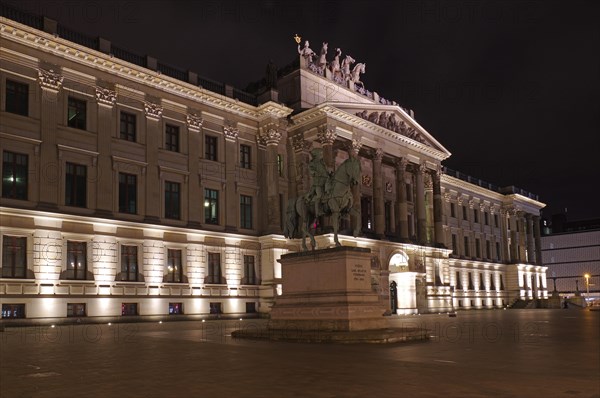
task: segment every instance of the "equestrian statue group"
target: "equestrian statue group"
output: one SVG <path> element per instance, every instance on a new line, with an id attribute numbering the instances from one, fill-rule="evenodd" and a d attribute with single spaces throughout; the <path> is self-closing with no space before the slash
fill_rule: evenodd
<path id="1" fill-rule="evenodd" d="M 300 38 L 296 34 L 295 38 L 298 45 L 298 53 L 306 60 L 306 64 L 311 69 L 318 73 L 326 76 L 330 73 L 331 79 L 340 84 L 347 84 L 350 82 L 364 88 L 364 84 L 360 80 L 360 74 L 366 73 L 366 63 L 357 63 L 352 69 L 352 65 L 356 62 L 350 55 L 346 55 L 340 62 L 342 52 L 340 48 L 336 48 L 334 58 L 329 63 L 327 60 L 328 43 L 323 42 L 321 51 L 318 56 L 310 47 L 309 41 L 305 41 L 304 47 L 300 47 Z M 329 73 L 325 73 L 326 69 Z M 315 63 L 315 57 L 317 60 Z"/>
<path id="2" fill-rule="evenodd" d="M 361 228 L 361 217 L 360 210 L 353 208 L 354 202 L 352 192 L 352 187 L 358 184 L 361 173 L 361 167 L 360 162 L 355 156 L 351 156 L 337 167 L 335 171 L 328 170 L 323 158 L 323 148 L 316 148 L 311 151 L 312 158 L 308 165 L 309 173 L 312 179 L 312 185 L 308 192 L 296 198 L 291 198 L 288 203 L 284 233 L 288 239 L 302 237 L 302 247 L 304 251 L 308 250 L 306 243 L 306 237 L 310 238 L 312 249 L 316 249 L 316 243 L 314 235 L 318 225 L 319 216 L 331 216 L 335 245 L 341 246 L 338 237 L 340 218 L 351 214 L 354 218 L 353 235 L 357 236 Z"/>

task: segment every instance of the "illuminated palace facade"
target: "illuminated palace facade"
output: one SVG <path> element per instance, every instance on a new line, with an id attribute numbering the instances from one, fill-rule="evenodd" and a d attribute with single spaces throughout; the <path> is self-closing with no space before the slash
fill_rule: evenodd
<path id="1" fill-rule="evenodd" d="M 307 165 L 311 148 L 323 148 L 326 163 L 332 168 L 352 154 L 361 158 L 363 178 L 355 189 L 356 205 L 362 210 L 363 236 L 341 235 L 342 244 L 372 249 L 372 285 L 391 314 L 423 313 L 465 309 L 502 308 L 517 300 L 547 299 L 546 267 L 541 266 L 539 212 L 544 205 L 531 195 L 513 187 L 500 189 L 445 169 L 441 162 L 451 155 L 407 110 L 352 82 L 340 80 L 301 56 L 299 66 L 279 75 L 277 87 L 257 96 L 164 65 L 154 59 L 127 53 L 105 40 L 78 36 L 50 20 L 30 18 L 22 23 L 1 17 L 0 138 L 2 177 L 0 208 L 2 270 L 0 292 L 3 318 L 129 317 L 220 314 L 234 316 L 249 313 L 268 314 L 275 296 L 281 293 L 281 268 L 277 260 L 283 254 L 299 250 L 300 242 L 281 236 L 288 200 L 307 191 L 311 184 Z M 332 235 L 326 233 L 317 237 L 320 249 L 332 245 Z M 350 220 L 343 220 L 342 229 L 349 231 Z M 327 216 L 319 226 L 327 233 Z"/>

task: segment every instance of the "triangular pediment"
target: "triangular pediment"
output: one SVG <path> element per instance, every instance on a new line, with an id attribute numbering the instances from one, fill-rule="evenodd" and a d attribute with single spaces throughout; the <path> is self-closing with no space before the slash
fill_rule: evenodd
<path id="1" fill-rule="evenodd" d="M 382 106 L 362 104 L 357 104 L 329 103 L 333 106 L 344 111 L 382 128 L 386 129 L 388 133 L 397 134 L 432 148 L 450 155 L 450 152 L 410 116 L 409 112 L 396 105 L 382 105 Z"/>

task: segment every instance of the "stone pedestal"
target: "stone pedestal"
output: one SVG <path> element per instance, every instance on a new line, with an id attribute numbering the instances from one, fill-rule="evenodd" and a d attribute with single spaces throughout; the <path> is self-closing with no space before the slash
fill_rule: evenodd
<path id="1" fill-rule="evenodd" d="M 380 302 L 377 293 L 371 290 L 371 260 L 370 249 L 351 247 L 338 247 L 307 252 L 292 253 L 285 255 L 279 260 L 282 265 L 282 295 L 276 298 L 271 313 L 270 330 L 355 331 L 382 329 L 387 328 L 387 323 L 383 315 L 385 311 Z"/>

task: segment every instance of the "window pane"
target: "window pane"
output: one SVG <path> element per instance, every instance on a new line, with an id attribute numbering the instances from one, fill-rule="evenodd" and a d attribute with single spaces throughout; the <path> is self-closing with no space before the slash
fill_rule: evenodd
<path id="1" fill-rule="evenodd" d="M 137 212 L 137 176 L 135 175 L 120 173 L 119 176 L 119 212 L 123 213 L 136 214 Z"/>
<path id="2" fill-rule="evenodd" d="M 67 163 L 66 166 L 65 195 L 65 204 L 69 206 L 86 207 L 87 177 L 86 179 L 87 170 L 87 166 L 71 163 Z"/>
<path id="3" fill-rule="evenodd" d="M 68 106 L 67 125 L 74 128 L 86 130 L 86 101 L 77 99 L 69 96 L 68 101 Z"/>
<path id="4" fill-rule="evenodd" d="M 219 191 L 210 189 L 205 189 L 205 198 L 204 202 L 205 214 L 205 223 L 210 224 L 215 224 L 215 225 L 219 223 L 218 198 Z"/>
<path id="5" fill-rule="evenodd" d="M 166 181 L 165 184 L 165 218 L 176 219 L 180 219 L 180 184 L 178 183 Z"/>
<path id="6" fill-rule="evenodd" d="M 24 116 L 28 116 L 28 100 L 29 88 L 28 84 L 13 81 L 6 79 L 6 103 L 5 110 L 8 112 Z"/>
<path id="7" fill-rule="evenodd" d="M 2 192 L 2 196 L 6 198 L 27 200 L 28 186 L 28 155 L 4 151 L 3 154 Z"/>

